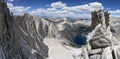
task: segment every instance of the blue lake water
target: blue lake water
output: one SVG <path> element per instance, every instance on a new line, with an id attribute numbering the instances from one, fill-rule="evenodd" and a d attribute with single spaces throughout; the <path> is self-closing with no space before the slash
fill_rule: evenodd
<path id="1" fill-rule="evenodd" d="M 86 45 L 87 41 L 86 43 L 86 37 L 81 35 L 79 35 L 75 37 L 74 42 L 75 43 L 78 45 Z"/>

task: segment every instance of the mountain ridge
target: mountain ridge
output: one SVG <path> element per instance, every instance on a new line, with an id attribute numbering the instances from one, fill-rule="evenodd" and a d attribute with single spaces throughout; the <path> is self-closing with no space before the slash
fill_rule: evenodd
<path id="1" fill-rule="evenodd" d="M 117 17 L 116 20 L 112 20 L 116 18 L 113 17 L 109 19 L 109 14 L 108 16 L 104 15 L 106 13 L 102 10 L 92 12 L 97 14 L 92 14 L 93 17 L 92 20 L 79 20 L 73 21 L 69 20 L 69 18 L 55 19 L 57 18 L 43 18 L 31 15 L 27 13 L 23 14 L 25 15 L 21 15 L 13 16 L 13 15 L 9 10 L 7 7 L 6 3 L 4 3 L 4 0 L 0 0 L 0 59 L 78 59 L 82 58 L 85 59 L 118 59 L 120 58 L 119 49 L 119 31 L 120 29 L 116 27 L 119 27 L 119 19 Z M 78 35 L 83 34 L 81 33 L 85 33 L 87 40 L 87 45 L 84 46 L 78 45 L 74 42 L 75 37 Z M 112 31 L 110 30 L 112 29 L 116 31 L 114 32 L 118 32 L 118 33 L 113 33 L 116 35 L 114 36 Z M 96 21 L 97 25 L 94 25 L 95 24 L 93 21 L 93 20 Z M 118 24 L 117 26 L 115 22 L 118 22 Z M 111 24 L 105 24 L 109 22 Z M 106 21 L 106 17 L 105 19 L 106 16 L 108 21 Z M 91 25 L 91 23 L 94 24 L 92 25 Z M 113 25 L 114 23 L 114 26 L 110 26 Z M 92 30 L 91 28 L 93 26 Z M 99 21 L 101 22 L 98 22 Z M 111 28 L 112 27 L 114 28 Z"/>

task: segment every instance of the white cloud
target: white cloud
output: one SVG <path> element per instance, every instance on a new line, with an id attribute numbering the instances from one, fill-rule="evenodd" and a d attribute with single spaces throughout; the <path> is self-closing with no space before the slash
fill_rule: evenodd
<path id="1" fill-rule="evenodd" d="M 51 4 L 50 6 L 54 8 L 61 8 L 66 7 L 66 4 L 60 1 L 52 3 Z"/>
<path id="2" fill-rule="evenodd" d="M 13 12 L 15 14 L 19 14 L 20 13 L 21 14 L 23 12 L 28 11 L 31 7 L 17 6 L 15 6 L 11 3 L 7 3 L 8 7 L 12 13 Z"/>
<path id="3" fill-rule="evenodd" d="M 39 15 L 43 14 L 44 16 L 43 12 L 44 13 L 48 12 L 44 9 L 39 8 L 39 9 L 34 10 L 28 13 Z"/>
<path id="4" fill-rule="evenodd" d="M 30 14 L 42 16 L 55 17 L 69 17 L 82 18 L 80 17 L 84 18 L 82 17 L 89 18 L 90 16 L 91 15 L 87 13 L 90 12 L 94 10 L 99 8 L 103 8 L 102 3 L 96 2 L 94 2 L 82 5 L 74 6 L 70 7 L 66 5 L 67 4 L 60 1 L 57 2 L 55 2 L 48 5 L 46 5 L 50 7 L 49 8 L 43 9 L 41 8 L 35 9 L 31 11 L 29 11 Z M 29 12 L 28 11 L 31 7 L 17 6 L 15 6 L 11 3 L 7 3 L 7 4 L 10 9 L 10 11 L 14 12 L 14 14 L 20 14 L 25 12 Z"/>
<path id="5" fill-rule="evenodd" d="M 118 13 L 116 14 L 120 13 L 120 10 L 118 9 L 116 10 L 111 10 L 108 12 L 113 13 Z"/>
<path id="6" fill-rule="evenodd" d="M 120 19 L 120 14 L 114 15 L 115 14 L 111 14 L 110 16 L 119 17 Z"/>
<path id="7" fill-rule="evenodd" d="M 97 2 L 93 2 L 86 4 L 74 6 L 70 7 L 66 5 L 67 4 L 60 1 L 56 2 L 46 5 L 47 6 L 50 8 L 43 9 L 41 8 L 35 9 L 31 11 L 28 10 L 32 7 L 27 6 L 29 7 L 21 6 L 15 6 L 11 3 L 7 3 L 8 7 L 12 13 L 13 12 L 15 14 L 22 14 L 26 12 L 28 12 L 33 15 L 45 16 L 52 17 L 65 17 L 80 18 L 90 18 L 91 17 L 90 12 L 97 9 L 104 9 L 104 5 L 103 7 L 102 3 Z M 107 8 L 111 14 L 111 16 L 115 16 L 120 17 L 120 16 L 119 13 L 120 15 L 120 10 L 119 9 L 117 10 L 110 10 L 110 8 Z M 15 0 L 9 0 L 9 2 L 13 2 Z"/>
<path id="8" fill-rule="evenodd" d="M 7 3 L 8 8 L 12 8 L 13 6 L 13 4 L 11 3 Z"/>
<path id="9" fill-rule="evenodd" d="M 66 17 L 71 14 L 73 13 L 61 10 L 53 10 L 55 11 L 47 9 L 43 9 L 39 8 L 39 9 L 34 10 L 30 12 L 30 14 L 43 16 L 54 17 Z"/>
<path id="10" fill-rule="evenodd" d="M 33 15 L 45 16 L 52 17 L 65 17 L 78 18 L 90 18 L 90 15 L 86 13 L 83 13 L 77 14 L 73 12 L 71 12 L 64 10 L 56 10 L 52 11 L 54 10 L 43 9 L 39 8 L 39 9 L 34 10 L 30 12 L 29 13 Z"/>
<path id="11" fill-rule="evenodd" d="M 80 12 L 83 11 L 81 12 L 85 11 L 89 11 L 90 9 L 89 5 L 87 4 L 83 5 L 82 5 L 70 7 L 65 7 L 62 9 L 69 11 L 76 12 Z"/>
<path id="12" fill-rule="evenodd" d="M 54 11 L 58 9 L 55 8 L 47 8 L 47 10 Z"/>
<path id="13" fill-rule="evenodd" d="M 69 7 L 64 3 L 60 1 L 56 2 L 50 4 L 50 8 L 44 9 L 39 8 L 34 10 L 28 13 L 30 13 L 34 15 L 46 16 L 51 17 L 70 17 L 81 18 L 85 17 L 86 18 L 90 18 L 90 14 L 87 13 L 90 12 L 96 9 L 103 8 L 102 4 L 98 2 L 94 2 L 82 5 L 75 6 Z M 82 11 L 84 13 L 81 13 Z M 78 13 L 79 11 L 80 13 Z"/>
<path id="14" fill-rule="evenodd" d="M 89 3 L 89 6 L 94 9 L 98 9 L 99 8 L 103 9 L 104 8 L 102 4 L 103 3 L 95 2 L 91 2 L 93 3 Z"/>
<path id="15" fill-rule="evenodd" d="M 26 11 L 32 7 L 26 7 L 20 6 L 16 6 L 9 9 L 13 12 L 21 12 Z"/>
<path id="16" fill-rule="evenodd" d="M 91 2 L 93 3 L 89 3 L 87 4 L 81 5 L 70 7 L 66 7 L 62 8 L 65 10 L 72 11 L 80 12 L 91 11 L 98 9 L 103 9 L 104 7 L 103 8 L 102 3 L 96 2 Z"/>
<path id="17" fill-rule="evenodd" d="M 110 16 L 120 17 L 120 10 L 118 9 L 116 10 L 109 10 L 110 14 Z"/>

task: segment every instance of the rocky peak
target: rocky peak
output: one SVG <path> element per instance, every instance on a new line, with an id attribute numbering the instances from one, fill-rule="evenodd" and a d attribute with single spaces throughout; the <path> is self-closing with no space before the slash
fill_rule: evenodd
<path id="1" fill-rule="evenodd" d="M 91 31 L 93 32 L 89 33 L 88 38 L 88 40 L 90 40 L 88 44 L 90 44 L 90 45 L 92 49 L 90 50 L 96 52 L 94 51 L 98 51 L 95 53 L 92 53 L 92 56 L 90 51 L 90 53 L 89 56 L 90 54 L 90 59 L 119 59 L 118 55 L 117 57 L 118 52 L 117 54 L 116 49 L 119 49 L 120 49 L 120 48 L 118 48 L 119 44 L 118 38 L 117 40 L 115 36 L 114 37 L 112 31 L 110 30 L 111 26 L 109 24 L 109 13 L 108 12 L 104 12 L 104 10 L 96 10 L 98 11 L 94 10 L 96 11 L 92 12 L 92 22 L 91 26 L 93 30 Z M 102 49 L 104 50 L 100 52 L 102 53 L 99 53 L 97 52 L 101 50 L 98 49 Z M 100 58 L 101 55 L 102 58 Z"/>
<path id="2" fill-rule="evenodd" d="M 30 17 L 31 15 L 28 13 L 26 13 L 22 16 L 26 17 Z"/>
<path id="3" fill-rule="evenodd" d="M 94 29 L 97 25 L 101 23 L 102 24 L 105 26 L 106 29 L 109 25 L 109 15 L 108 11 L 105 12 L 104 10 L 100 9 L 98 10 L 96 10 L 92 12 L 92 19 L 91 28 Z"/>
<path id="4" fill-rule="evenodd" d="M 38 33 L 36 33 L 35 25 L 33 21 L 33 19 L 28 20 L 29 17 L 27 18 L 22 17 L 22 18 L 15 20 L 14 16 L 12 15 L 7 7 L 6 3 L 4 3 L 4 0 L 0 0 L 0 59 L 45 59 L 43 58 L 47 57 L 47 53 L 44 52 L 45 51 L 47 52 L 48 50 L 47 51 L 47 46 L 42 42 L 40 36 L 39 38 Z M 41 49 L 41 47 L 44 48 L 46 49 Z M 27 19 L 25 20 L 20 20 L 22 19 Z M 25 28 L 27 27 L 28 29 Z M 16 18 L 18 18 L 17 16 Z"/>

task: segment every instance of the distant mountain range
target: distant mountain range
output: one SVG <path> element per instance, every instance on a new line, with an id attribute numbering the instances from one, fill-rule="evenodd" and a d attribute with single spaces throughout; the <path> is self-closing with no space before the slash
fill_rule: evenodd
<path id="1" fill-rule="evenodd" d="M 94 17 L 90 20 L 91 19 L 83 19 L 65 18 L 50 18 L 34 16 L 27 13 L 26 13 L 23 15 L 18 15 L 14 16 L 9 10 L 7 7 L 6 3 L 3 2 L 3 0 L 0 0 L 0 59 L 120 59 L 120 48 L 119 44 L 120 36 L 120 18 L 113 17 L 109 17 L 109 13 L 107 13 L 102 10 L 94 11 L 92 15 Z M 86 36 L 86 45 L 79 45 L 74 42 L 76 36 L 82 35 L 83 33 L 85 38 Z M 109 23 L 109 25 L 105 24 L 108 23 Z M 95 21 L 96 23 L 93 22 Z M 84 39 L 79 39 L 82 40 Z"/>

